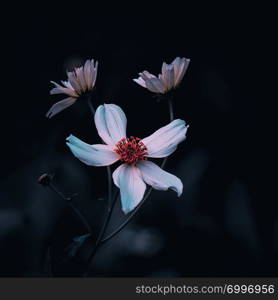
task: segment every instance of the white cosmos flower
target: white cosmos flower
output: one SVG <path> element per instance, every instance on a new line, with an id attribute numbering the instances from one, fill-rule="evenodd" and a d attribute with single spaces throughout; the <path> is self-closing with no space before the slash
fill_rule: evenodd
<path id="1" fill-rule="evenodd" d="M 97 76 L 98 62 L 94 63 L 94 59 L 90 60 L 87 60 L 83 66 L 75 68 L 73 72 L 67 72 L 68 80 L 66 81 L 61 81 L 62 85 L 59 84 L 51 80 L 55 87 L 51 89 L 50 93 L 51 95 L 58 94 L 64 94 L 70 96 L 54 104 L 47 113 L 46 115 L 49 119 L 61 111 L 75 103 L 79 96 L 85 93 L 90 91 L 94 88 Z"/>
<path id="2" fill-rule="evenodd" d="M 71 135 L 67 139 L 67 144 L 75 157 L 76 157 L 84 163 L 91 166 L 108 166 L 120 160 L 122 163 L 113 173 L 113 180 L 115 184 L 120 190 L 122 209 L 125 213 L 132 211 L 140 202 L 143 198 L 146 188 L 146 184 L 151 185 L 154 189 L 163 190 L 172 189 L 180 196 L 182 193 L 183 185 L 180 179 L 173 175 L 163 170 L 153 162 L 146 159 L 149 158 L 160 158 L 167 157 L 175 151 L 179 143 L 185 140 L 188 127 L 183 120 L 177 119 L 153 133 L 153 134 L 143 139 L 132 137 L 126 138 L 126 130 L 127 120 L 125 115 L 121 108 L 114 104 L 105 104 L 98 107 L 94 118 L 96 127 L 99 135 L 106 144 L 98 144 L 90 145 Z"/>
<path id="3" fill-rule="evenodd" d="M 140 75 L 138 79 L 132 79 L 137 83 L 143 87 L 148 89 L 149 91 L 160 94 L 164 94 L 169 91 L 175 88 L 179 85 L 181 81 L 184 76 L 190 62 L 190 59 L 183 58 L 177 57 L 171 64 L 167 64 L 163 62 L 161 73 L 157 77 L 147 71 L 144 71 L 138 74 Z"/>

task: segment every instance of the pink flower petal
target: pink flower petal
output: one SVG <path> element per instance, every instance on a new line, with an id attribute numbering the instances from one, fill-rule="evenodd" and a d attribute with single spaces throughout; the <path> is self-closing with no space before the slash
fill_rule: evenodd
<path id="1" fill-rule="evenodd" d="M 92 58 L 91 62 L 92 74 L 92 80 L 91 89 L 93 89 L 94 88 L 97 77 L 98 65 L 98 61 L 95 62 L 95 63 L 94 65 L 94 60 Z"/>
<path id="2" fill-rule="evenodd" d="M 147 89 L 148 89 L 152 92 L 156 93 L 160 93 L 162 94 L 166 92 L 166 88 L 164 86 L 162 81 L 158 78 L 155 77 L 153 78 L 148 79 L 145 81 L 146 85 Z"/>
<path id="3" fill-rule="evenodd" d="M 173 67 L 174 65 L 175 77 L 175 87 L 177 87 L 180 83 L 183 78 L 186 71 L 189 65 L 190 61 L 190 59 L 182 58 L 177 57 L 172 63 Z"/>
<path id="4" fill-rule="evenodd" d="M 113 179 L 115 184 L 120 190 L 121 197 L 122 209 L 124 213 L 128 213 L 134 209 L 142 200 L 146 189 L 146 186 L 142 178 L 141 172 L 136 166 L 127 164 L 121 164 L 113 173 Z"/>
<path id="5" fill-rule="evenodd" d="M 180 57 L 177 57 L 173 60 L 172 65 L 174 66 L 175 80 L 175 84 L 178 78 L 178 76 L 180 72 L 180 67 L 182 63 L 182 61 Z"/>
<path id="6" fill-rule="evenodd" d="M 61 81 L 63 85 L 64 83 L 64 86 L 72 90 L 74 90 L 69 81 L 62 81 Z M 77 93 L 76 95 L 78 96 Z"/>
<path id="7" fill-rule="evenodd" d="M 51 118 L 58 113 L 75 103 L 75 101 L 78 99 L 76 98 L 69 97 L 54 104 L 47 113 L 46 116 L 46 117 Z"/>
<path id="8" fill-rule="evenodd" d="M 75 69 L 76 75 L 77 80 L 79 84 L 81 87 L 82 92 L 85 92 L 87 90 L 87 86 L 85 77 L 83 69 L 83 66 L 80 67 Z"/>
<path id="9" fill-rule="evenodd" d="M 134 81 L 138 84 L 145 88 L 146 88 L 146 85 L 144 80 L 140 77 L 137 79 L 133 79 L 133 81 Z"/>
<path id="10" fill-rule="evenodd" d="M 51 95 L 58 94 L 66 94 L 72 97 L 78 97 L 78 95 L 74 90 L 74 89 L 68 87 L 64 87 L 60 85 L 53 81 L 50 82 L 55 85 L 55 87 L 51 89 L 50 93 Z"/>
<path id="11" fill-rule="evenodd" d="M 91 62 L 90 60 L 86 60 L 84 67 L 84 76 L 86 83 L 88 89 L 91 89 L 92 83 L 92 73 Z"/>
<path id="12" fill-rule="evenodd" d="M 174 78 L 175 80 L 174 71 L 174 67 L 172 65 L 168 65 L 168 66 L 164 74 L 165 82 L 166 82 L 167 90 L 171 90 L 174 86 Z"/>
<path id="13" fill-rule="evenodd" d="M 146 80 L 152 78 L 156 78 L 156 76 L 152 74 L 147 71 L 144 71 L 138 74 L 142 77 L 142 78 L 145 82 Z"/>
<path id="14" fill-rule="evenodd" d="M 75 73 L 73 72 L 67 72 L 68 78 L 68 80 L 73 88 L 76 92 L 77 94 L 81 94 L 82 90 L 82 86 L 79 83 Z"/>
<path id="15" fill-rule="evenodd" d="M 170 189 L 174 190 L 178 195 L 179 197 L 182 193 L 183 189 L 183 185 L 180 179 L 177 177 L 163 170 L 158 166 L 157 165 L 150 161 L 142 161 L 138 163 L 137 162 L 137 167 L 140 169 L 143 179 L 147 184 L 152 186 L 155 189 L 164 191 Z"/>

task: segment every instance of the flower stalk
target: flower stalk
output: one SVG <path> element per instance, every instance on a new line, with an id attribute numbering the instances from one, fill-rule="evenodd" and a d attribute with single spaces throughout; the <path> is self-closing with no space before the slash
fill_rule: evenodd
<path id="1" fill-rule="evenodd" d="M 75 157 L 88 166 L 105 166 L 107 171 L 107 209 L 102 226 L 97 236 L 95 244 L 88 258 L 88 264 L 84 276 L 88 276 L 95 256 L 99 247 L 122 231 L 139 211 L 149 198 L 153 189 L 164 190 L 173 189 L 180 198 L 183 190 L 183 185 L 180 179 L 164 170 L 168 158 L 177 148 L 178 144 L 185 140 L 188 126 L 183 120 L 179 119 L 174 120 L 173 99 L 173 92 L 180 84 L 187 70 L 190 59 L 177 57 L 171 64 L 163 63 L 160 74 L 156 76 L 146 71 L 139 73 L 139 78 L 133 80 L 139 85 L 154 93 L 158 100 L 166 100 L 168 104 L 170 123 L 162 127 L 149 136 L 143 139 L 134 136 L 126 137 L 127 119 L 124 112 L 117 104 L 104 104 L 95 109 L 91 100 L 97 76 L 98 63 L 93 60 L 87 60 L 84 65 L 76 68 L 71 72 L 67 72 L 68 79 L 60 84 L 52 81 L 55 87 L 51 89 L 50 94 L 66 94 L 68 98 L 55 103 L 45 115 L 50 118 L 73 104 L 79 99 L 87 100 L 88 107 L 93 117 L 99 135 L 104 143 L 91 145 L 86 143 L 72 135 L 67 137 L 66 143 Z M 92 234 L 91 226 L 81 212 L 77 209 L 72 201 L 73 195 L 67 198 L 52 182 L 52 177 L 45 173 L 39 179 L 39 183 L 49 188 L 61 198 L 65 200 L 84 225 L 89 233 Z M 123 212 L 129 215 L 123 223 L 105 237 L 106 230 L 110 222 L 117 199 L 120 199 Z M 160 167 L 148 158 L 163 158 Z M 112 173 L 110 165 L 118 161 L 122 162 Z M 112 180 L 118 189 L 112 196 Z M 51 274 L 51 260 L 48 246 L 49 273 Z"/>
<path id="2" fill-rule="evenodd" d="M 108 207 L 107 214 L 101 229 L 100 231 L 94 247 L 93 250 L 88 258 L 88 266 L 86 271 L 83 276 L 86 277 L 88 276 L 93 260 L 98 249 L 102 242 L 103 237 L 106 231 L 108 225 L 111 218 L 114 207 L 117 201 L 119 195 L 119 191 L 117 191 L 114 196 L 114 197 L 113 201 L 109 204 L 108 202 Z"/>
<path id="3" fill-rule="evenodd" d="M 72 210 L 79 219 L 84 226 L 88 232 L 88 233 L 92 234 L 92 229 L 86 218 L 77 208 L 72 201 L 72 199 L 78 194 L 75 194 L 71 195 L 73 196 L 67 197 L 60 191 L 58 189 L 52 182 L 53 176 L 46 174 L 44 174 L 39 177 L 38 182 L 44 186 L 49 188 L 69 205 Z"/>
<path id="4" fill-rule="evenodd" d="M 88 267 L 86 271 L 83 276 L 85 277 L 89 274 L 91 264 L 100 244 L 104 234 L 109 223 L 110 219 L 112 215 L 113 209 L 117 200 L 118 196 L 119 193 L 117 192 L 113 200 L 112 199 L 112 177 L 111 168 L 112 167 L 108 166 L 106 167 L 107 173 L 108 194 L 107 213 L 104 222 L 100 231 L 94 247 L 93 250 L 88 259 Z M 93 105 L 91 102 L 91 98 L 89 95 L 88 100 L 88 106 L 94 118 L 95 115 L 95 110 Z"/>
<path id="5" fill-rule="evenodd" d="M 38 183 L 45 187 L 49 188 L 57 195 L 63 200 L 67 203 L 74 213 L 79 219 L 88 232 L 88 233 L 92 235 L 92 229 L 86 218 L 77 208 L 72 201 L 73 197 L 74 197 L 78 194 L 74 194 L 70 197 L 66 197 L 60 190 L 59 192 L 58 188 L 52 183 L 53 175 L 46 174 L 42 174 L 38 179 Z M 50 246 L 51 248 L 50 243 L 48 243 L 46 257 L 47 272 L 49 277 L 53 277 L 52 268 L 51 255 Z"/>
<path id="6" fill-rule="evenodd" d="M 172 97 L 168 99 L 169 114 L 170 118 L 170 122 L 174 120 L 174 119 L 173 104 Z"/>
<path id="7" fill-rule="evenodd" d="M 92 96 L 90 95 L 89 95 L 87 100 L 88 106 L 93 116 L 95 115 L 95 110 L 93 105 L 91 101 Z"/>
<path id="8" fill-rule="evenodd" d="M 112 178 L 111 167 L 109 166 L 106 167 L 107 172 L 107 176 L 108 194 L 108 211 L 109 209 L 109 208 L 112 204 Z M 91 94 L 88 98 L 87 103 L 88 101 L 88 106 L 91 112 L 93 117 L 95 116 L 95 109 L 91 101 Z"/>
<path id="9" fill-rule="evenodd" d="M 141 202 L 134 210 L 126 220 L 117 228 L 111 233 L 100 241 L 102 245 L 115 236 L 125 228 L 130 222 L 133 218 L 139 211 L 141 207 L 145 204 L 151 194 L 154 188 L 150 187 L 145 196 Z M 169 96 L 168 99 L 169 114 L 170 122 L 173 121 L 174 117 L 173 108 L 173 96 Z M 160 169 L 164 169 L 165 166 L 167 161 L 168 157 L 165 157 L 160 167 L 162 168 Z"/>

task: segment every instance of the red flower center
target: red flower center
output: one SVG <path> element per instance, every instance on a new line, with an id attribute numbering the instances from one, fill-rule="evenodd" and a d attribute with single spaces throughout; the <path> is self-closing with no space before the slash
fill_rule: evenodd
<path id="1" fill-rule="evenodd" d="M 130 138 L 123 138 L 116 144 L 116 148 L 113 150 L 120 155 L 120 160 L 127 163 L 132 164 L 134 164 L 141 160 L 145 160 L 148 158 L 144 157 L 149 153 L 147 153 L 147 149 L 143 142 L 141 142 L 141 139 L 136 137 L 131 136 Z"/>

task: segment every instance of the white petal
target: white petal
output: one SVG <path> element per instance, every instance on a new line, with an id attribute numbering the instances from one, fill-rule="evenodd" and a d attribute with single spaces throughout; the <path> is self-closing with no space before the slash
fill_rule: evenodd
<path id="1" fill-rule="evenodd" d="M 162 72 L 161 76 L 160 76 L 162 80 L 168 91 L 172 89 L 174 85 L 175 74 L 174 69 L 174 65 L 171 64 L 169 65 L 164 62 L 163 63 L 162 68 Z"/>
<path id="2" fill-rule="evenodd" d="M 84 73 L 83 68 L 82 66 L 78 68 L 75 68 L 76 76 L 78 82 L 81 87 L 83 93 L 84 92 L 87 90 L 87 86 Z"/>
<path id="3" fill-rule="evenodd" d="M 144 71 L 138 74 L 141 76 L 143 80 L 146 80 L 152 78 L 156 78 L 156 76 L 152 74 L 147 71 Z"/>
<path id="4" fill-rule="evenodd" d="M 69 81 L 72 87 L 73 87 L 77 94 L 81 94 L 82 90 L 82 88 L 79 83 L 74 72 L 67 72 L 68 77 L 68 81 Z"/>
<path id="5" fill-rule="evenodd" d="M 151 92 L 158 93 L 164 93 L 166 92 L 166 88 L 164 86 L 162 82 L 159 78 L 154 77 L 146 80 L 146 84 L 147 90 L 148 88 Z"/>
<path id="6" fill-rule="evenodd" d="M 55 115 L 63 110 L 68 107 L 75 103 L 75 101 L 78 99 L 70 97 L 69 97 L 54 104 L 47 113 L 46 116 L 46 117 L 51 118 Z"/>
<path id="7" fill-rule="evenodd" d="M 72 86 L 69 81 L 61 81 L 63 85 L 64 84 L 67 88 L 69 88 L 73 90 L 74 90 Z"/>
<path id="8" fill-rule="evenodd" d="M 127 121 L 126 117 L 124 113 L 120 107 L 114 104 L 103 104 L 105 105 L 100 105 L 97 109 L 94 117 L 97 130 L 99 135 L 105 143 L 113 146 L 121 139 L 126 137 L 126 129 Z"/>
<path id="9" fill-rule="evenodd" d="M 145 88 L 146 88 L 146 85 L 144 80 L 140 77 L 137 79 L 133 79 L 133 81 L 134 81 L 138 84 Z"/>
<path id="10" fill-rule="evenodd" d="M 174 66 L 175 79 L 176 79 L 180 70 L 181 60 L 181 58 L 180 57 L 176 57 L 171 64 Z"/>
<path id="11" fill-rule="evenodd" d="M 51 83 L 55 85 L 56 88 L 62 88 L 64 87 L 54 81 L 50 81 Z"/>
<path id="12" fill-rule="evenodd" d="M 122 209 L 124 213 L 128 213 L 134 209 L 142 200 L 146 189 L 146 186 L 142 178 L 141 172 L 136 166 L 127 164 L 121 164 L 113 173 L 113 179 L 115 184 L 120 190 L 121 197 Z"/>
<path id="13" fill-rule="evenodd" d="M 114 152 L 110 146 L 101 144 L 94 145 L 90 145 L 73 136 L 74 135 L 70 135 L 67 139 L 67 143 L 66 143 L 69 147 L 74 156 L 84 163 L 91 166 L 107 166 L 112 164 L 118 160 L 119 160 L 119 155 L 115 152 Z"/>
<path id="14" fill-rule="evenodd" d="M 176 119 L 167 125 L 161 128 L 155 132 L 151 135 L 141 140 L 147 148 L 148 156 L 149 157 L 159 158 L 168 156 L 176 150 L 178 144 L 184 140 L 185 140 L 188 126 L 186 126 L 184 121 L 180 119 Z"/>
<path id="15" fill-rule="evenodd" d="M 50 93 L 51 95 L 58 94 L 66 94 L 72 97 L 78 97 L 77 93 L 72 89 L 67 87 L 64 87 L 60 85 L 53 81 L 51 81 L 55 86 L 55 87 L 51 89 Z"/>
<path id="16" fill-rule="evenodd" d="M 137 162 L 137 166 L 140 170 L 144 181 L 155 189 L 160 190 L 166 190 L 171 189 L 175 191 L 178 195 L 179 197 L 182 193 L 183 189 L 183 185 L 180 179 L 177 177 L 163 170 L 158 166 L 152 162 L 150 161 L 142 161 L 138 163 Z"/>
<path id="17" fill-rule="evenodd" d="M 163 62 L 162 67 L 162 71 L 161 69 L 162 73 L 166 73 L 164 72 L 168 69 L 169 65 L 165 62 Z"/>
<path id="18" fill-rule="evenodd" d="M 91 90 L 92 82 L 92 73 L 91 62 L 92 61 L 88 60 L 85 62 L 84 69 L 84 76 L 86 83 L 88 91 L 90 88 Z"/>
<path id="19" fill-rule="evenodd" d="M 174 68 L 173 66 L 169 66 L 165 75 L 166 83 L 167 81 L 167 86 L 168 90 L 171 90 L 174 86 L 174 81 L 175 77 L 174 72 Z"/>
<path id="20" fill-rule="evenodd" d="M 97 60 L 94 66 L 94 60 L 90 61 L 92 62 L 92 66 L 93 70 L 92 74 L 93 74 L 92 78 L 92 82 L 91 89 L 92 89 L 94 88 L 97 77 L 98 66 L 98 62 Z"/>

